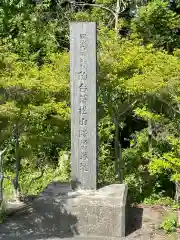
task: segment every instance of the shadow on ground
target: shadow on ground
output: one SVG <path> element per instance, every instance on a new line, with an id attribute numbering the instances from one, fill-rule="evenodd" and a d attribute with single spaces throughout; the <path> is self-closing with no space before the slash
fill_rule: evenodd
<path id="1" fill-rule="evenodd" d="M 22 209 L 14 214 L 7 218 L 4 223 L 0 225 L 0 240 L 11 240 L 16 239 L 20 240 L 24 239 L 29 240 L 43 239 L 44 240 L 50 238 L 70 238 L 79 234 L 76 227 L 77 219 L 74 215 L 69 214 L 65 208 L 66 202 L 67 200 L 65 199 L 60 202 L 55 201 L 51 196 L 48 200 L 44 197 L 37 201 L 37 199 L 33 200 Z M 67 191 L 64 196 L 68 194 Z"/>
<path id="2" fill-rule="evenodd" d="M 138 230 L 138 229 L 142 228 L 142 223 L 143 219 L 142 221 L 143 215 L 143 208 L 129 207 L 129 205 L 126 209 L 126 236 L 127 236 Z"/>

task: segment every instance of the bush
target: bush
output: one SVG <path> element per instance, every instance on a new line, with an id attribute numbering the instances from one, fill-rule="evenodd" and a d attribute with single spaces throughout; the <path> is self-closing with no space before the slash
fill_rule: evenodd
<path id="1" fill-rule="evenodd" d="M 170 216 L 169 216 L 164 220 L 160 226 L 161 230 L 162 229 L 167 233 L 171 233 L 176 231 L 177 224 L 176 215 L 174 214 Z"/>

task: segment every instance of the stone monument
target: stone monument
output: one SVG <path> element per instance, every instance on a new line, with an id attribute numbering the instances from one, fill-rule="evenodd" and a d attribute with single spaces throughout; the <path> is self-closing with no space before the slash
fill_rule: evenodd
<path id="1" fill-rule="evenodd" d="M 71 122 L 71 149 L 71 160 L 72 182 L 79 183 L 74 186 L 69 183 L 62 183 L 55 185 L 49 186 L 42 195 L 36 202 L 38 211 L 43 212 L 48 210 L 48 205 L 51 213 L 52 211 L 52 203 L 56 206 L 54 216 L 58 215 L 54 220 L 59 226 L 59 233 L 58 237 L 68 236 L 70 231 L 78 240 L 78 236 L 83 237 L 82 239 L 89 239 L 84 237 L 94 237 L 91 239 L 119 239 L 125 236 L 125 211 L 127 192 L 127 186 L 124 184 L 113 184 L 96 190 L 97 146 L 97 129 L 96 104 L 97 100 L 96 83 L 96 24 L 91 22 L 82 22 L 76 23 L 74 22 L 70 24 L 70 58 L 71 98 L 71 107 L 72 111 Z M 43 204 L 42 197 L 46 203 L 46 205 Z"/>
<path id="2" fill-rule="evenodd" d="M 96 23 L 92 22 L 72 22 L 70 25 L 70 70 L 71 92 L 71 172 L 72 182 L 76 182 L 76 203 L 74 207 L 79 224 L 78 229 L 80 235 L 90 235 L 116 237 L 123 237 L 125 234 L 125 208 L 127 192 L 127 187 L 123 184 L 115 184 L 96 190 L 97 174 L 97 115 L 97 85 L 96 72 L 97 68 L 96 29 Z M 70 206 L 74 205 L 74 200 L 72 200 Z"/>
<path id="3" fill-rule="evenodd" d="M 92 22 L 86 23 L 76 23 L 74 22 L 70 24 L 70 69 L 71 91 L 71 165 L 72 181 L 76 182 L 79 188 L 84 189 L 96 189 L 96 173 L 97 151 L 97 133 L 96 100 L 97 100 L 96 83 L 96 23 Z"/>

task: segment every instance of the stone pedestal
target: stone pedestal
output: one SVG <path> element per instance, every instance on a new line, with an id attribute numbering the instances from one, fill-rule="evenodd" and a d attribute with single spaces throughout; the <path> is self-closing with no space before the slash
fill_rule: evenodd
<path id="1" fill-rule="evenodd" d="M 66 236 L 71 232 L 71 236 L 80 236 L 113 237 L 117 237 L 121 238 L 125 236 L 125 209 L 127 193 L 127 186 L 123 184 L 115 184 L 104 187 L 98 190 L 84 190 L 72 191 L 69 184 L 59 184 L 55 187 L 51 187 L 52 191 L 51 192 L 50 187 L 34 202 L 39 213 L 43 211 L 50 214 L 53 222 L 56 222 L 56 227 L 59 223 L 59 237 Z M 56 212 L 53 216 L 53 211 L 50 210 L 54 208 L 56 205 Z M 41 228 L 43 226 L 38 226 Z M 49 221 L 51 226 L 50 219 Z"/>

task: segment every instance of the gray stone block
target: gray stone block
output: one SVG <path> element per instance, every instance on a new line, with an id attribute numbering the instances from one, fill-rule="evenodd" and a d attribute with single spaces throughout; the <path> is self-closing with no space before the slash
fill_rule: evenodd
<path id="1" fill-rule="evenodd" d="M 127 186 L 123 184 L 113 184 L 105 187 L 98 190 L 84 190 L 70 191 L 69 185 L 62 184 L 62 190 L 60 185 L 58 193 L 54 198 L 52 195 L 48 198 L 48 194 L 42 195 L 39 199 L 35 200 L 37 205 L 39 201 L 39 206 L 35 206 L 40 212 L 40 208 L 43 208 L 43 200 L 47 203 L 49 201 L 54 202 L 55 200 L 56 209 L 59 205 L 61 217 L 57 219 L 59 222 L 59 232 L 67 235 L 66 231 L 72 231 L 73 236 L 79 236 L 114 237 L 119 237 L 121 238 L 125 236 L 125 211 L 127 192 Z M 73 227 L 70 227 L 71 223 L 72 215 L 73 217 Z M 47 204 L 46 203 L 46 211 L 47 211 Z M 56 221 L 56 219 L 52 220 Z"/>
<path id="2" fill-rule="evenodd" d="M 73 182 L 77 184 L 73 188 L 90 189 L 96 189 L 97 161 L 97 91 L 96 70 L 97 66 L 96 59 L 96 22 L 70 22 L 70 69 L 71 91 L 71 174 Z"/>

